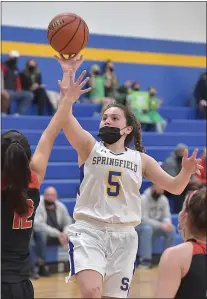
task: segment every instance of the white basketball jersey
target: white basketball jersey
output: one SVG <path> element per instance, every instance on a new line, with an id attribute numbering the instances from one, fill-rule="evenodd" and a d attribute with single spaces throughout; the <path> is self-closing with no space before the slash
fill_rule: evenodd
<path id="1" fill-rule="evenodd" d="M 77 200 L 73 215 L 75 220 L 94 220 L 105 223 L 118 224 L 125 224 L 135 226 L 141 222 L 141 201 L 139 189 L 140 189 L 142 181 L 142 166 L 140 152 L 127 148 L 125 152 L 121 153 L 114 153 L 112 152 L 104 146 L 103 142 L 96 142 L 86 162 L 80 167 L 81 177 L 79 192 L 78 191 Z"/>

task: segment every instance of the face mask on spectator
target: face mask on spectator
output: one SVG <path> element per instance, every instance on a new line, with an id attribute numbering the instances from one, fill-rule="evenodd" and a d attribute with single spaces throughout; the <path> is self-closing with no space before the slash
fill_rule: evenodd
<path id="1" fill-rule="evenodd" d="M 157 201 L 161 195 L 161 194 L 155 191 L 153 191 L 152 194 L 152 198 Z"/>
<path id="2" fill-rule="evenodd" d="M 45 205 L 48 207 L 54 205 L 54 202 L 52 201 L 45 200 Z"/>
<path id="3" fill-rule="evenodd" d="M 12 58 L 8 60 L 8 65 L 12 67 L 15 67 L 17 64 L 17 58 Z"/>
<path id="4" fill-rule="evenodd" d="M 152 97 L 156 96 L 156 93 L 152 92 L 150 94 L 151 98 Z"/>
<path id="5" fill-rule="evenodd" d="M 136 82 L 135 81 L 132 85 L 132 90 L 135 91 L 139 91 L 140 89 L 140 85 Z"/>
<path id="6" fill-rule="evenodd" d="M 30 65 L 32 66 L 28 66 L 28 70 L 31 72 L 33 72 L 36 68 L 37 67 Z"/>
<path id="7" fill-rule="evenodd" d="M 182 161 L 183 156 L 176 156 L 177 162 L 179 163 L 183 162 Z"/>
<path id="8" fill-rule="evenodd" d="M 93 74 L 97 76 L 101 74 L 102 73 L 98 70 L 96 71 L 94 71 Z"/>
<path id="9" fill-rule="evenodd" d="M 108 68 L 112 73 L 114 71 L 114 67 L 110 67 Z"/>

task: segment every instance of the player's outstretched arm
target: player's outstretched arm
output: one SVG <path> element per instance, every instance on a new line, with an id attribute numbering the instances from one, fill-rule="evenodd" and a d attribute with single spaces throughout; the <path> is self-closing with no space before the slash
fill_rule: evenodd
<path id="1" fill-rule="evenodd" d="M 151 157 L 145 154 L 141 153 L 143 166 L 143 175 L 154 184 L 159 185 L 163 189 L 173 194 L 177 194 L 178 195 L 182 193 L 188 184 L 192 175 L 196 172 L 200 176 L 200 169 L 204 168 L 200 165 L 201 159 L 196 158 L 198 151 L 199 150 L 195 149 L 191 157 L 188 158 L 188 151 L 186 150 L 183 157 L 182 164 L 182 168 L 179 174 L 175 178 L 166 173 L 157 162 Z"/>
<path id="2" fill-rule="evenodd" d="M 39 141 L 36 149 L 31 161 L 30 168 L 35 171 L 38 177 L 40 184 L 44 178 L 48 162 L 54 141 L 57 136 L 62 128 L 64 127 L 68 120 L 68 112 L 71 108 L 74 99 L 77 99 L 81 94 L 86 92 L 82 89 L 86 83 L 86 80 L 82 81 L 84 75 L 84 71 L 81 75 L 78 80 L 74 83 L 74 72 L 70 71 L 68 74 L 68 80 L 66 85 L 64 87 L 61 81 L 58 82 L 61 90 L 60 102 L 58 108 L 56 112 L 52 118 L 49 124 L 43 133 Z"/>
<path id="3" fill-rule="evenodd" d="M 73 116 L 72 111 L 72 106 L 71 108 L 68 112 L 68 119 L 63 128 L 66 137 L 75 150 L 77 151 L 81 162 L 85 162 L 87 159 L 92 149 L 95 144 L 95 139 L 90 133 L 83 129 L 75 117 Z M 77 55 L 73 57 L 69 57 L 67 60 L 63 55 L 59 55 L 61 56 L 56 58 L 60 64 L 63 71 L 63 77 L 62 81 L 63 85 L 67 82 L 68 71 L 71 69 L 75 72 L 80 66 L 83 62 L 83 56 L 79 59 L 77 58 L 78 54 Z M 87 92 L 91 90 L 91 88 L 89 88 L 85 90 Z M 86 78 L 86 82 L 88 82 L 89 78 Z M 77 99 L 73 99 L 73 103 L 74 102 L 78 99 L 76 98 Z"/>

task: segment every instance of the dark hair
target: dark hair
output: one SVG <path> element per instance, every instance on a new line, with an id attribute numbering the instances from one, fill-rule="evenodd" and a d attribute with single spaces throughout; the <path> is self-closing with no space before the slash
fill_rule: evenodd
<path id="1" fill-rule="evenodd" d="M 28 141 L 24 135 L 18 131 L 14 130 L 10 130 L 2 134 L 1 139 L 1 169 L 3 182 L 5 186 L 6 194 L 6 200 L 8 200 L 9 205 L 13 211 L 17 212 L 21 216 L 25 215 L 28 211 L 27 196 L 27 191 L 31 178 L 31 174 L 29 166 L 30 161 L 31 157 L 31 150 Z"/>
<path id="2" fill-rule="evenodd" d="M 188 214 L 190 229 L 195 235 L 199 235 L 206 234 L 207 220 L 207 216 L 206 205 L 207 201 L 206 196 L 206 187 L 201 188 L 201 189 L 190 192 L 187 196 L 185 209 Z"/>
<path id="3" fill-rule="evenodd" d="M 103 112 L 103 113 L 107 110 L 112 107 L 116 107 L 122 110 L 124 113 L 126 120 L 127 127 L 128 126 L 132 126 L 133 128 L 132 132 L 130 134 L 126 136 L 125 143 L 124 145 L 127 147 L 129 146 L 132 140 L 133 140 L 135 149 L 140 152 L 144 152 L 144 147 L 142 146 L 141 135 L 141 126 L 139 122 L 137 120 L 135 116 L 130 110 L 128 107 L 120 104 L 111 104 L 107 106 Z"/>
<path id="4" fill-rule="evenodd" d="M 113 63 L 113 61 L 109 59 L 107 60 L 106 60 L 103 66 L 103 73 L 106 72 L 107 67 L 109 63 Z"/>
<path id="5" fill-rule="evenodd" d="M 27 59 L 26 66 L 27 69 L 31 61 L 34 61 L 37 67 L 37 61 L 36 63 L 35 59 L 29 59 L 28 61 Z"/>

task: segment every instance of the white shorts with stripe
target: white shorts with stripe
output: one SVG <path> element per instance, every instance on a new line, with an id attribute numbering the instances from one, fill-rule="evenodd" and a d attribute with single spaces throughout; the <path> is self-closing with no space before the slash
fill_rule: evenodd
<path id="1" fill-rule="evenodd" d="M 134 227 L 130 227 L 119 225 L 100 225 L 100 223 L 96 224 L 83 221 L 76 221 L 76 224 L 71 224 L 68 231 L 69 241 L 70 274 L 69 279 L 70 280 L 79 272 L 83 270 L 93 270 L 99 272 L 103 277 L 104 284 L 103 287 L 103 292 L 102 296 L 107 296 L 112 297 L 123 298 L 127 297 L 130 286 L 135 268 L 135 263 L 138 245 L 138 236 Z"/>

